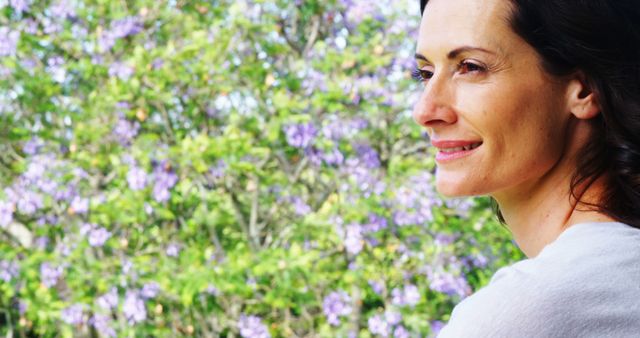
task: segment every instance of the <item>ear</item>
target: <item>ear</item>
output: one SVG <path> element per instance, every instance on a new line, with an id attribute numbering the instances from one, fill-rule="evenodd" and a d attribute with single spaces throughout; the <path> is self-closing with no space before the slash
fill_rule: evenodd
<path id="1" fill-rule="evenodd" d="M 590 119 L 596 117 L 601 111 L 596 93 L 591 88 L 584 74 L 580 71 L 575 73 L 569 81 L 568 90 L 568 100 L 569 110 L 573 115 L 579 119 Z"/>

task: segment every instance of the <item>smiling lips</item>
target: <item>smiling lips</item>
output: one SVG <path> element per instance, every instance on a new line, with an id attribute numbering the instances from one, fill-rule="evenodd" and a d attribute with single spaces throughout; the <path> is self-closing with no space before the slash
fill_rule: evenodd
<path id="1" fill-rule="evenodd" d="M 474 152 L 478 147 L 482 145 L 482 141 L 440 141 L 432 140 L 432 145 L 439 149 L 439 152 L 437 153 L 435 158 L 438 163 L 443 163 L 455 160 L 469 155 Z"/>

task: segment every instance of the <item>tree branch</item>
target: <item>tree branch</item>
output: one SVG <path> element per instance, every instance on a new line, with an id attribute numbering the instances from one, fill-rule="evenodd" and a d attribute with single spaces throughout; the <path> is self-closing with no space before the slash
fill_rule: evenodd
<path id="1" fill-rule="evenodd" d="M 303 51 L 303 55 L 307 55 L 315 43 L 318 36 L 320 25 L 320 17 L 316 15 L 317 16 L 313 16 L 312 21 L 311 31 L 308 36 L 309 36 L 309 39 L 308 39 Z"/>
<path id="2" fill-rule="evenodd" d="M 25 225 L 16 222 L 12 222 L 6 226 L 4 230 L 13 240 L 19 244 L 24 248 L 28 249 L 32 247 L 33 241 L 33 235 L 29 229 Z"/>
<path id="3" fill-rule="evenodd" d="M 253 242 L 257 245 L 259 245 L 259 237 L 258 239 L 259 234 L 257 230 L 258 211 L 259 205 L 259 179 L 257 175 L 253 174 L 251 178 L 252 182 L 253 182 L 252 186 L 253 190 L 251 200 L 251 206 L 249 226 L 249 234 Z"/>

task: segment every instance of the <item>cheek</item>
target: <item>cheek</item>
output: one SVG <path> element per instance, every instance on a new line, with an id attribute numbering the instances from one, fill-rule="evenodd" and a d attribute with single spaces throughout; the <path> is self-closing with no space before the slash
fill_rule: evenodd
<path id="1" fill-rule="evenodd" d="M 497 158 L 501 158 L 503 175 L 514 178 L 520 177 L 525 178 L 542 175 L 554 165 L 562 155 L 564 147 L 564 138 L 565 128 L 564 124 L 559 118 L 560 114 L 551 105 L 547 106 L 527 99 L 528 105 L 520 105 L 505 121 L 503 132 L 498 138 L 499 142 L 494 153 Z"/>

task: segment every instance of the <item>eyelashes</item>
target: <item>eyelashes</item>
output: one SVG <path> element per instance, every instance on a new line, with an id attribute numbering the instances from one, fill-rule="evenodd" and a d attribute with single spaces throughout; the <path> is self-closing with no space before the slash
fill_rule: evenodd
<path id="1" fill-rule="evenodd" d="M 462 61 L 458 66 L 459 71 L 463 73 L 468 73 L 483 72 L 487 69 L 486 68 L 476 63 L 468 61 Z"/>
<path id="2" fill-rule="evenodd" d="M 433 73 L 429 71 L 420 69 L 416 67 L 416 68 L 412 70 L 411 75 L 411 77 L 415 80 L 419 82 L 424 82 L 431 78 L 433 75 Z"/>
<path id="3" fill-rule="evenodd" d="M 476 63 L 464 60 L 457 65 L 456 69 L 456 73 L 463 75 L 475 75 L 486 72 L 487 68 L 483 66 Z M 419 82 L 425 82 L 433 77 L 433 71 L 421 69 L 416 67 L 411 72 L 411 77 L 415 80 Z"/>

